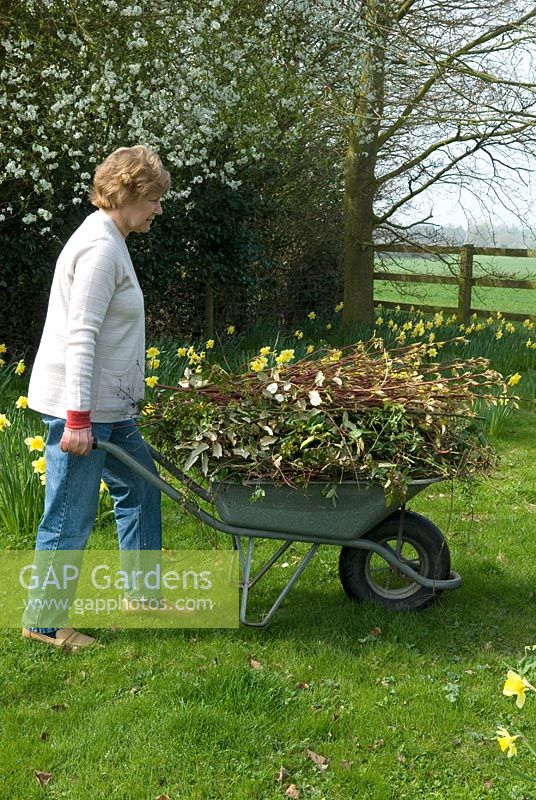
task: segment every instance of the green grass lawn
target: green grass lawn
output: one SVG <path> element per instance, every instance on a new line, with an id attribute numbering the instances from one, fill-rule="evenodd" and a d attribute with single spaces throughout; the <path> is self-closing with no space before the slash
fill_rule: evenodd
<path id="1" fill-rule="evenodd" d="M 448 307 L 457 307 L 457 286 L 434 284 L 394 283 L 378 280 L 375 283 L 375 302 L 384 301 L 434 305 Z M 472 294 L 472 308 L 524 314 L 536 314 L 536 290 L 483 287 L 474 287 Z M 474 271 L 475 276 L 511 277 L 518 280 L 529 279 L 535 280 L 536 274 L 536 259 L 526 258 L 475 256 Z M 401 256 L 395 259 L 385 258 L 382 268 L 391 272 L 415 272 L 419 274 L 444 275 L 457 275 L 458 269 L 457 260 L 449 257 L 448 262 L 437 259 L 408 259 Z"/>
<path id="2" fill-rule="evenodd" d="M 518 759 L 505 759 L 495 740 L 496 724 L 504 724 L 513 733 L 523 732 L 536 745 L 536 696 L 530 696 L 522 713 L 500 692 L 508 669 L 523 655 L 523 646 L 536 643 L 536 488 L 534 415 L 510 416 L 496 443 L 502 459 L 495 477 L 475 487 L 471 503 L 459 486 L 437 485 L 420 495 L 411 506 L 431 519 L 448 535 L 454 569 L 463 575 L 463 586 L 423 612 L 393 614 L 373 605 L 354 605 L 346 598 L 337 577 L 337 548 L 323 547 L 266 630 L 185 631 L 97 630 L 103 648 L 70 656 L 21 639 L 19 631 L 5 630 L 0 645 L 0 797 L 4 800 L 43 798 L 78 800 L 151 800 L 163 795 L 173 800 L 272 800 L 285 797 L 285 786 L 294 784 L 300 798 L 368 798 L 375 800 L 430 798 L 457 800 L 536 798 L 536 789 L 512 770 L 518 766 L 536 776 L 536 763 L 520 741 Z M 168 547 L 229 547 L 226 537 L 214 537 L 183 516 L 181 508 L 164 499 L 165 542 Z M 266 608 L 289 571 L 277 566 L 257 589 L 256 608 Z M 112 526 L 94 532 L 92 547 L 114 546 Z M 46 789 L 36 784 L 34 770 L 53 773 Z M 328 758 L 327 769 L 319 769 L 308 751 Z M 294 562 L 304 547 L 296 544 L 286 555 L 286 562 Z M 281 766 L 288 774 L 278 782 Z"/>

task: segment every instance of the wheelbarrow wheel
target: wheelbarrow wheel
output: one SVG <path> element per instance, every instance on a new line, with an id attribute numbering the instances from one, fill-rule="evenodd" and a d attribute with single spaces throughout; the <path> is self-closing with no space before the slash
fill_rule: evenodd
<path id="1" fill-rule="evenodd" d="M 425 608 L 437 599 L 441 591 L 424 587 L 402 573 L 373 551 L 342 547 L 339 560 L 339 576 L 346 594 L 354 601 L 374 601 L 393 611 L 415 610 Z M 428 519 L 416 513 L 405 511 L 402 531 L 399 539 L 400 516 L 402 512 L 395 513 L 374 528 L 363 537 L 377 544 L 390 547 L 400 559 L 422 576 L 431 579 L 447 579 L 450 573 L 450 555 L 447 544 L 440 530 Z"/>

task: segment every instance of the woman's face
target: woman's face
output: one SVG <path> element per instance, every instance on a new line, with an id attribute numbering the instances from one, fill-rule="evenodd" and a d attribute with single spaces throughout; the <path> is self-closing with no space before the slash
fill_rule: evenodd
<path id="1" fill-rule="evenodd" d="M 141 233 L 145 233 L 149 231 L 155 216 L 162 214 L 161 197 L 152 195 L 153 196 L 145 196 L 122 206 L 121 208 L 117 209 L 119 220 L 116 220 L 124 236 L 134 232 Z"/>

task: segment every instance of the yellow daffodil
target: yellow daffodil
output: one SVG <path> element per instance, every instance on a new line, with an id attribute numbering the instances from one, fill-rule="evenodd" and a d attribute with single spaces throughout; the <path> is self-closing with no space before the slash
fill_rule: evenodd
<path id="1" fill-rule="evenodd" d="M 326 330 L 328 330 L 328 331 L 332 329 L 332 324 L 330 323 L 329 322 L 326 326 Z"/>
<path id="2" fill-rule="evenodd" d="M 414 337 L 423 336 L 425 333 L 425 326 L 423 321 L 422 319 L 417 323 L 415 324 L 413 328 L 412 335 Z"/>
<path id="3" fill-rule="evenodd" d="M 26 366 L 23 359 L 22 359 L 20 360 L 19 360 L 16 367 L 15 368 L 15 372 L 17 375 L 21 375 L 25 372 L 26 368 Z"/>
<path id="4" fill-rule="evenodd" d="M 250 363 L 250 367 L 252 371 L 256 372 L 260 372 L 266 367 L 268 362 L 267 358 L 263 356 L 259 356 Z"/>
<path id="5" fill-rule="evenodd" d="M 508 758 L 517 755 L 517 748 L 515 743 L 519 735 L 513 736 L 503 727 L 498 727 L 496 733 L 497 740 L 502 751 L 507 751 Z"/>
<path id="6" fill-rule="evenodd" d="M 525 702 L 527 689 L 529 690 L 536 691 L 536 690 L 528 681 L 513 670 L 508 670 L 507 677 L 503 689 L 503 694 L 506 696 L 516 696 L 516 705 L 519 709 L 523 708 Z"/>
<path id="7" fill-rule="evenodd" d="M 302 339 L 304 335 L 302 331 L 300 330 L 296 330 L 294 334 L 295 337 L 299 340 L 301 340 Z"/>
<path id="8" fill-rule="evenodd" d="M 506 324 L 505 328 L 506 332 L 511 333 L 515 333 L 516 329 L 513 323 L 510 322 Z"/>
<path id="9" fill-rule="evenodd" d="M 99 492 L 102 493 L 106 492 L 108 491 L 108 487 L 104 480 L 101 479 L 100 483 Z"/>
<path id="10" fill-rule="evenodd" d="M 442 314 L 440 313 L 436 313 L 433 320 L 435 328 L 436 327 L 440 327 L 443 325 L 444 319 Z"/>
<path id="11" fill-rule="evenodd" d="M 376 323 L 379 327 L 380 326 L 382 325 L 384 321 L 383 316 L 382 318 L 381 316 L 377 318 Z"/>
<path id="12" fill-rule="evenodd" d="M 435 332 L 434 334 L 433 332 L 429 334 L 428 340 L 431 345 L 435 340 Z"/>
<path id="13" fill-rule="evenodd" d="M 429 347 L 427 351 L 427 355 L 430 357 L 436 357 L 438 352 L 436 348 L 434 347 Z"/>
<path id="14" fill-rule="evenodd" d="M 395 310 L 396 312 L 400 312 L 401 308 L 400 305 L 396 305 L 395 308 Z"/>
<path id="15" fill-rule="evenodd" d="M 316 318 L 316 314 L 314 311 L 310 311 L 307 316 L 309 320 L 315 320 Z"/>
<path id="16" fill-rule="evenodd" d="M 40 475 L 45 473 L 46 469 L 46 461 L 44 456 L 42 456 L 32 461 L 33 472 Z"/>
<path id="17" fill-rule="evenodd" d="M 46 485 L 46 474 L 44 473 L 39 476 L 41 484 L 44 485 Z"/>
<path id="18" fill-rule="evenodd" d="M 514 373 L 508 380 L 508 385 L 510 386 L 514 386 L 518 384 L 521 380 L 522 376 L 518 373 Z"/>
<path id="19" fill-rule="evenodd" d="M 329 361 L 335 363 L 339 361 L 342 356 L 342 351 L 340 350 L 330 350 L 332 351 L 328 351 L 328 355 Z"/>
<path id="20" fill-rule="evenodd" d="M 141 413 L 145 416 L 150 416 L 154 414 L 155 410 L 154 406 L 151 404 L 146 404 L 143 409 Z"/>
<path id="21" fill-rule="evenodd" d="M 4 432 L 11 424 L 11 423 L 5 414 L 1 413 L 0 414 L 0 432 Z"/>
<path id="22" fill-rule="evenodd" d="M 280 365 L 286 363 L 290 362 L 294 357 L 294 349 L 283 349 L 280 353 L 276 358 L 276 363 Z"/>
<path id="23" fill-rule="evenodd" d="M 160 350 L 155 347 L 151 347 L 146 350 L 146 355 L 148 359 L 158 357 L 156 356 L 160 355 Z"/>
<path id="24" fill-rule="evenodd" d="M 44 452 L 45 446 L 45 442 L 41 434 L 36 436 L 29 436 L 24 440 L 30 451 Z"/>
<path id="25" fill-rule="evenodd" d="M 157 358 L 151 358 L 148 363 L 149 368 L 152 369 L 157 369 L 160 365 L 160 360 Z"/>
<path id="26" fill-rule="evenodd" d="M 267 356 L 270 354 L 271 350 L 272 349 L 268 346 L 265 346 L 260 349 L 260 355 L 263 356 Z"/>
<path id="27" fill-rule="evenodd" d="M 153 376 L 145 377 L 145 382 L 150 388 L 154 388 L 155 386 L 158 382 L 158 376 Z"/>
<path id="28" fill-rule="evenodd" d="M 26 409 L 28 405 L 28 400 L 27 396 L 19 396 L 19 397 L 15 403 L 16 407 L 20 409 Z"/>
<path id="29" fill-rule="evenodd" d="M 5 344 L 4 343 L 0 343 L 0 354 L 6 353 L 7 352 L 7 348 Z M 529 321 L 527 320 L 526 320 L 527 322 Z"/>
<path id="30" fill-rule="evenodd" d="M 195 370 L 195 373 L 199 374 L 202 373 L 203 368 L 202 365 L 198 365 Z"/>
<path id="31" fill-rule="evenodd" d="M 231 325 L 226 328 L 228 336 L 229 335 L 233 335 L 235 333 L 236 329 L 234 325 Z"/>
<path id="32" fill-rule="evenodd" d="M 314 352 L 314 345 L 310 344 L 308 344 L 306 350 L 307 354 L 310 354 Z"/>
<path id="33" fill-rule="evenodd" d="M 210 339 L 206 341 L 206 348 L 209 349 L 209 350 L 214 348 L 215 344 L 215 340 L 214 339 Z"/>
<path id="34" fill-rule="evenodd" d="M 6 362 L 5 361 L 4 359 L 0 358 L 0 367 L 4 366 Z"/>
<path id="35" fill-rule="evenodd" d="M 336 313 L 340 313 L 344 306 L 343 302 L 341 302 L 336 305 L 335 310 Z"/>
<path id="36" fill-rule="evenodd" d="M 177 351 L 177 355 L 180 357 L 185 357 L 187 354 L 187 348 L 183 347 L 179 347 Z"/>
<path id="37" fill-rule="evenodd" d="M 499 340 L 503 337 L 503 331 L 500 329 L 496 331 L 495 337 L 498 341 Z"/>
<path id="38" fill-rule="evenodd" d="M 530 330 L 534 329 L 535 325 L 535 323 L 530 320 L 529 318 L 525 319 L 523 323 L 523 327 L 528 328 L 526 329 Z M 1 349 L 0 352 L 2 352 Z"/>
<path id="39" fill-rule="evenodd" d="M 496 315 L 497 320 L 501 320 L 503 317 L 502 313 L 499 310 L 498 312 L 497 310 Z"/>

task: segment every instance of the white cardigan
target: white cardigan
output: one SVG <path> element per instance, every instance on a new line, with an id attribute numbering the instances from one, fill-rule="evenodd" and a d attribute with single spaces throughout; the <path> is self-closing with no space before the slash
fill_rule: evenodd
<path id="1" fill-rule="evenodd" d="M 28 404 L 33 410 L 65 419 L 67 410 L 91 412 L 91 420 L 95 422 L 115 422 L 138 414 L 137 404 L 144 396 L 145 335 L 143 297 L 125 241 L 112 219 L 104 211 L 99 210 L 89 215 L 67 242 L 58 259 L 52 285 L 44 331 L 31 375 Z"/>

